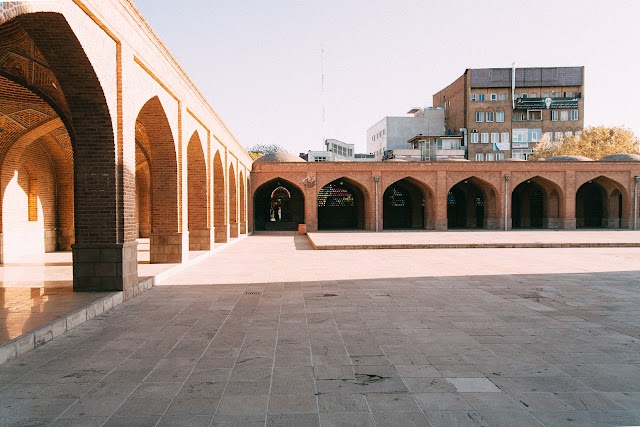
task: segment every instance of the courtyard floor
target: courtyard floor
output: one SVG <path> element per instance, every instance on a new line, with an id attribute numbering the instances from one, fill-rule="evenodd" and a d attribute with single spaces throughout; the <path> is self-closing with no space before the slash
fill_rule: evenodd
<path id="1" fill-rule="evenodd" d="M 640 425 L 640 248 L 399 249 L 314 251 L 305 235 L 255 234 L 239 241 L 147 291 L 13 361 L 0 366 L 0 425 L 56 425 L 333 426 L 478 426 Z"/>

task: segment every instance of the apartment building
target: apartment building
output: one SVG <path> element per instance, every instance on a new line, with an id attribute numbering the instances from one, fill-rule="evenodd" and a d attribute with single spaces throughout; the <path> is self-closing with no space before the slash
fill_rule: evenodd
<path id="1" fill-rule="evenodd" d="M 468 69 L 451 84 L 433 95 L 433 105 L 444 110 L 446 133 L 466 135 L 468 140 L 467 156 L 470 161 L 488 161 L 512 158 L 527 160 L 534 146 L 544 136 L 553 141 L 559 141 L 567 134 L 579 134 L 584 127 L 584 67 L 556 67 Z"/>

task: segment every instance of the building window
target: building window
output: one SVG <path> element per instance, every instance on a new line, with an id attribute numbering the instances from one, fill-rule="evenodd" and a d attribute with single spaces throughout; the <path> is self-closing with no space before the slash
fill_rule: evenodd
<path id="1" fill-rule="evenodd" d="M 576 138 L 580 138 L 581 132 L 579 131 L 575 131 L 575 136 Z"/>
<path id="2" fill-rule="evenodd" d="M 492 153 L 486 153 L 485 158 L 486 161 L 494 161 L 494 154 Z"/>
<path id="3" fill-rule="evenodd" d="M 497 99 L 497 94 L 493 93 L 490 96 L 490 100 L 492 101 L 496 101 Z"/>
<path id="4" fill-rule="evenodd" d="M 478 143 L 478 133 L 471 133 L 471 141 L 469 142 L 474 143 Z"/>
<path id="5" fill-rule="evenodd" d="M 476 161 L 483 161 L 484 159 L 484 155 L 481 153 L 476 153 L 475 158 Z"/>
<path id="6" fill-rule="evenodd" d="M 528 98 L 528 94 L 526 93 L 522 93 L 521 96 L 521 98 L 525 98 L 524 99 Z"/>
<path id="7" fill-rule="evenodd" d="M 506 95 L 505 93 L 502 93 L 498 94 L 498 100 L 501 101 L 505 101 L 506 99 Z"/>
<path id="8" fill-rule="evenodd" d="M 560 121 L 568 121 L 569 115 L 567 110 L 562 110 L 560 113 Z"/>
<path id="9" fill-rule="evenodd" d="M 554 136 L 553 132 L 545 132 L 545 136 L 546 136 L 548 141 L 553 141 L 553 134 Z"/>
<path id="10" fill-rule="evenodd" d="M 495 154 L 496 160 L 504 160 L 504 153 L 497 153 Z"/>
<path id="11" fill-rule="evenodd" d="M 555 135 L 554 140 L 557 142 L 561 141 L 563 138 L 563 132 L 555 132 L 554 135 Z"/>
<path id="12" fill-rule="evenodd" d="M 559 119 L 559 114 L 558 110 L 551 110 L 551 120 L 554 121 L 558 121 Z"/>
<path id="13" fill-rule="evenodd" d="M 528 129 L 513 129 L 512 134 L 512 142 L 517 143 L 521 143 L 528 142 Z"/>
<path id="14" fill-rule="evenodd" d="M 509 133 L 507 132 L 502 132 L 501 135 L 501 142 L 504 143 L 509 143 Z"/>
<path id="15" fill-rule="evenodd" d="M 481 133 L 481 143 L 488 143 L 489 141 L 489 133 Z"/>
<path id="16" fill-rule="evenodd" d="M 571 110 L 571 121 L 577 121 L 579 116 L 578 111 L 579 110 Z"/>
<path id="17" fill-rule="evenodd" d="M 500 134 L 496 132 L 492 132 L 491 135 L 491 143 L 495 143 L 495 144 L 499 143 L 499 140 Z"/>
<path id="18" fill-rule="evenodd" d="M 476 111 L 475 115 L 476 121 L 477 122 L 484 122 L 484 111 Z"/>
<path id="19" fill-rule="evenodd" d="M 529 129 L 529 142 L 539 142 L 540 140 L 541 135 L 541 131 L 538 129 Z"/>
<path id="20" fill-rule="evenodd" d="M 470 101 L 475 102 L 476 100 L 476 95 L 475 93 L 471 93 L 470 96 Z"/>
<path id="21" fill-rule="evenodd" d="M 327 158 L 324 156 L 319 156 L 314 158 L 314 162 L 323 162 L 327 161 Z"/>
<path id="22" fill-rule="evenodd" d="M 526 119 L 526 113 L 514 112 L 513 111 L 512 117 L 512 121 L 525 121 Z"/>
<path id="23" fill-rule="evenodd" d="M 537 98 L 538 96 L 538 94 L 536 93 L 531 93 L 530 96 L 532 98 Z"/>
<path id="24" fill-rule="evenodd" d="M 485 94 L 478 94 L 478 101 L 485 101 Z"/>
<path id="25" fill-rule="evenodd" d="M 529 149 L 515 149 L 513 150 L 512 151 L 512 158 L 517 159 L 528 160 L 529 155 L 533 152 Z"/>
<path id="26" fill-rule="evenodd" d="M 494 112 L 490 110 L 486 112 L 486 122 L 493 122 L 494 120 Z"/>
<path id="27" fill-rule="evenodd" d="M 538 121 L 542 120 L 542 112 L 539 110 L 529 110 L 528 113 L 528 120 L 531 121 Z"/>
<path id="28" fill-rule="evenodd" d="M 505 116 L 505 112 L 503 111 L 497 111 L 496 114 L 496 122 L 504 122 Z"/>

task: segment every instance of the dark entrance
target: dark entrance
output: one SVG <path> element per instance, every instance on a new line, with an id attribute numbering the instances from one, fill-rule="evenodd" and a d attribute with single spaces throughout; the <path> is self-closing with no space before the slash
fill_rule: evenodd
<path id="1" fill-rule="evenodd" d="M 364 228 L 364 199 L 359 189 L 344 179 L 338 179 L 328 184 L 321 189 L 318 194 L 318 229 L 359 229 Z"/>
<path id="2" fill-rule="evenodd" d="M 420 229 L 424 228 L 424 211 L 425 199 L 419 188 L 406 179 L 404 179 L 394 183 L 387 188 L 383 196 L 383 229 Z"/>
<path id="3" fill-rule="evenodd" d="M 275 179 L 263 185 L 256 191 L 254 200 L 255 214 L 255 230 L 291 231 L 297 230 L 298 224 L 304 223 L 304 197 L 301 191 L 294 185 L 285 180 L 279 179 Z"/>
<path id="4" fill-rule="evenodd" d="M 483 192 L 480 187 L 468 180 L 466 180 L 455 185 L 449 192 L 447 198 L 447 224 L 449 229 L 480 228 L 484 228 L 485 208 L 485 197 Z"/>
<path id="5" fill-rule="evenodd" d="M 399 185 L 393 184 L 385 191 L 383 198 L 383 225 L 384 229 L 402 229 L 411 228 L 411 199 L 407 191 L 402 189 Z"/>
<path id="6" fill-rule="evenodd" d="M 531 181 L 525 181 L 517 186 L 514 190 L 512 196 L 512 228 L 543 228 L 544 222 L 544 190 L 538 185 Z"/>
<path id="7" fill-rule="evenodd" d="M 589 181 L 581 186 L 578 190 L 576 196 L 576 228 L 603 228 L 604 200 L 603 196 L 604 190 L 597 182 Z"/>

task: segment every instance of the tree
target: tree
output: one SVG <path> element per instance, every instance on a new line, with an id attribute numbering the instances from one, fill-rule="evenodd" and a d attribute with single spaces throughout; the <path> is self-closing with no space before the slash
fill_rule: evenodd
<path id="1" fill-rule="evenodd" d="M 566 134 L 560 142 L 550 141 L 546 135 L 533 147 L 534 153 L 531 159 L 536 160 L 544 159 L 549 157 L 566 155 L 577 156 L 584 156 L 596 160 L 608 155 L 625 153 L 632 154 L 640 154 L 640 140 L 636 137 L 632 131 L 623 127 L 615 127 L 595 126 L 584 129 L 579 136 L 571 135 Z"/>
<path id="2" fill-rule="evenodd" d="M 257 144 L 247 149 L 248 154 L 255 160 L 267 154 L 274 152 L 284 152 L 288 151 L 281 146 L 276 144 Z"/>

